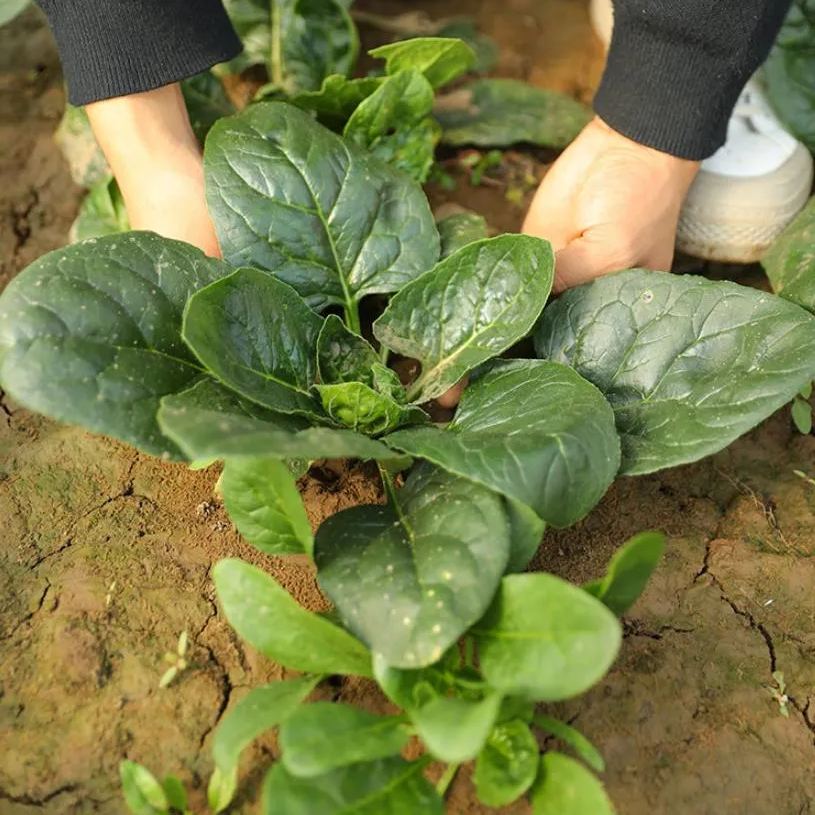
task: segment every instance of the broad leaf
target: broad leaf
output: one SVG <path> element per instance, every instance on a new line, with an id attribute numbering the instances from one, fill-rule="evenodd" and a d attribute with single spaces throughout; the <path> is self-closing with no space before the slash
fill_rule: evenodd
<path id="1" fill-rule="evenodd" d="M 599 599 L 618 616 L 622 616 L 634 603 L 644 590 L 664 551 L 666 540 L 663 534 L 656 532 L 643 532 L 631 538 L 613 555 L 604 578 L 585 585 L 584 589 Z"/>
<path id="2" fill-rule="evenodd" d="M 317 115 L 318 121 L 328 127 L 337 131 L 341 131 L 346 122 L 360 103 L 367 98 L 385 81 L 383 77 L 365 77 L 349 79 L 341 74 L 327 76 L 319 90 L 300 93 L 290 99 L 291 103 L 302 109 L 312 111 Z"/>
<path id="3" fill-rule="evenodd" d="M 190 298 L 185 311 L 182 333 L 185 341 L 205 367 L 229 388 L 261 405 L 279 412 L 319 416 L 319 409 L 310 391 L 316 379 L 316 344 L 323 320 L 312 311 L 292 288 L 268 273 L 246 267 L 202 289 Z"/>
<path id="4" fill-rule="evenodd" d="M 192 129 L 200 143 L 203 144 L 207 134 L 216 121 L 235 112 L 234 106 L 230 101 L 220 80 L 209 70 L 181 81 L 180 85 Z"/>
<path id="5" fill-rule="evenodd" d="M 399 754 L 409 741 L 409 735 L 402 718 L 394 716 L 379 716 L 350 705 L 334 702 L 316 702 L 301 707 L 282 724 L 279 739 L 283 763 L 290 774 L 300 777 L 314 777 L 343 766 L 385 758 Z"/>
<path id="6" fill-rule="evenodd" d="M 146 768 L 130 760 L 122 760 L 119 766 L 119 771 L 123 796 L 132 815 L 163 815 L 168 812 L 169 804 L 165 793 L 161 785 Z"/>
<path id="7" fill-rule="evenodd" d="M 495 726 L 477 758 L 473 778 L 478 799 L 490 807 L 501 807 L 512 803 L 529 789 L 537 776 L 540 758 L 538 744 L 528 725 L 520 719 L 514 719 Z"/>
<path id="8" fill-rule="evenodd" d="M 509 528 L 500 498 L 485 488 L 427 466 L 417 468 L 397 495 L 399 506 L 359 506 L 333 515 L 319 528 L 314 545 L 320 585 L 337 607 L 347 626 L 394 667 L 419 668 L 438 660 L 450 645 L 483 614 L 490 602 L 508 560 Z"/>
<path id="9" fill-rule="evenodd" d="M 547 524 L 528 506 L 516 500 L 507 498 L 506 503 L 507 516 L 510 523 L 510 556 L 506 571 L 510 573 L 524 571 L 540 547 Z"/>
<path id="10" fill-rule="evenodd" d="M 432 755 L 445 762 L 458 763 L 474 759 L 482 749 L 496 721 L 501 705 L 501 694 L 492 693 L 481 700 L 475 701 L 452 697 L 439 697 L 410 712 L 410 718 L 418 734 Z"/>
<path id="11" fill-rule="evenodd" d="M 815 320 L 798 306 L 758 290 L 722 281 L 629 269 L 567 292 L 547 308 L 534 338 L 538 355 L 571 365 L 604 393 L 614 409 L 623 449 L 622 473 L 640 474 L 694 461 L 720 450 L 790 401 L 805 383 L 815 378 Z"/>
<path id="12" fill-rule="evenodd" d="M 286 667 L 301 671 L 317 673 L 339 673 L 369 676 L 371 671 L 370 655 L 360 643 L 345 631 L 320 616 L 301 607 L 270 575 L 255 567 L 236 559 L 219 560 L 213 570 L 213 577 L 221 606 L 227 619 L 238 634 L 264 655 Z"/>
<path id="13" fill-rule="evenodd" d="M 488 230 L 487 223 L 484 217 L 474 212 L 460 212 L 448 216 L 438 221 L 437 225 L 441 240 L 441 256 L 443 260 L 465 246 L 471 243 L 488 237 Z"/>
<path id="14" fill-rule="evenodd" d="M 398 457 L 397 453 L 378 442 L 348 430 L 308 427 L 302 417 L 274 413 L 239 397 L 211 380 L 207 380 L 184 392 L 162 400 L 158 415 L 159 423 L 164 433 L 180 447 L 189 459 L 195 461 L 245 457 L 249 458 L 268 457 L 287 459 L 355 458 L 385 460 Z"/>
<path id="15" fill-rule="evenodd" d="M 489 684 L 502 692 L 540 701 L 556 701 L 579 695 L 601 679 L 616 657 L 621 641 L 621 627 L 615 616 L 600 602 L 581 589 L 548 573 L 505 576 L 495 600 L 474 631 L 478 645 L 481 669 Z"/>
<path id="16" fill-rule="evenodd" d="M 382 692 L 396 705 L 406 711 L 410 712 L 425 704 L 432 698 L 446 694 L 453 688 L 450 678 L 449 664 L 444 664 L 452 661 L 459 662 L 458 648 L 454 645 L 437 663 L 421 669 L 407 670 L 396 668 L 389 664 L 381 654 L 374 654 L 372 660 L 374 677 Z"/>
<path id="17" fill-rule="evenodd" d="M 227 459 L 220 480 L 220 489 L 227 512 L 240 533 L 247 541 L 260 550 L 270 554 L 303 553 L 312 554 L 313 540 L 310 525 L 294 479 L 287 465 L 280 460 L 267 458 L 253 458 Z"/>
<path id="18" fill-rule="evenodd" d="M 236 770 L 241 752 L 256 738 L 268 730 L 279 725 L 292 715 L 317 684 L 318 677 L 301 677 L 256 687 L 240 700 L 218 723 L 213 739 L 212 750 L 215 763 L 223 775 L 228 776 Z"/>
<path id="19" fill-rule="evenodd" d="M 103 153 L 96 140 L 84 107 L 80 107 L 67 104 L 54 138 L 67 163 L 71 176 L 75 183 L 82 187 L 93 188 L 112 178 L 112 172 Z"/>
<path id="20" fill-rule="evenodd" d="M 605 772 L 605 763 L 603 757 L 590 741 L 579 731 L 566 723 L 552 717 L 539 713 L 535 718 L 535 725 L 549 733 L 571 747 L 578 756 L 590 767 L 597 772 Z"/>
<path id="21" fill-rule="evenodd" d="M 326 317 L 317 339 L 317 364 L 320 381 L 324 384 L 332 384 L 346 382 L 361 382 L 372 385 L 372 367 L 381 361 L 379 356 L 372 346 L 362 337 L 348 329 L 342 320 L 332 313 Z"/>
<path id="22" fill-rule="evenodd" d="M 475 61 L 475 54 L 470 46 L 457 38 L 425 37 L 418 37 L 381 46 L 369 51 L 370 56 L 386 60 L 386 73 L 392 75 L 405 70 L 414 69 L 422 73 L 434 88 L 438 88 L 465 73 L 472 67 Z"/>
<path id="23" fill-rule="evenodd" d="M 554 271 L 554 257 L 549 243 L 533 237 L 520 235 L 505 235 L 469 244 L 441 262 L 432 270 L 398 292 L 374 324 L 374 335 L 387 347 L 405 356 L 419 360 L 422 366 L 420 375 L 407 391 L 410 401 L 424 402 L 444 393 L 471 369 L 506 350 L 530 331 L 542 310 L 551 289 Z"/>
<path id="24" fill-rule="evenodd" d="M 815 313 L 815 199 L 814 197 L 772 245 L 761 262 L 776 294 Z"/>
<path id="25" fill-rule="evenodd" d="M 400 404 L 393 399 L 360 382 L 341 383 L 315 386 L 315 390 L 319 393 L 323 408 L 329 417 L 339 424 L 361 433 L 374 436 L 383 434 L 395 429 L 400 425 L 425 423 L 430 419 L 421 409 Z"/>
<path id="26" fill-rule="evenodd" d="M 419 185 L 319 125 L 309 114 L 285 103 L 263 103 L 217 123 L 208 137 L 205 155 L 208 200 L 225 258 L 235 265 L 245 264 L 269 270 L 291 285 L 317 309 L 336 302 L 355 312 L 355 303 L 367 294 L 396 291 L 432 266 L 439 255 L 438 237 L 426 199 Z"/>
<path id="27" fill-rule="evenodd" d="M 224 4 L 236 31 L 243 41 L 244 51 L 230 63 L 230 68 L 237 73 L 252 65 L 265 64 L 272 82 L 287 94 L 319 89 L 324 79 L 331 74 L 349 74 L 355 63 L 359 47 L 356 29 L 343 3 L 336 0 L 226 0 Z"/>
<path id="28" fill-rule="evenodd" d="M 569 368 L 554 363 L 532 360 L 497 361 L 465 390 L 455 418 L 445 429 L 423 428 L 401 430 L 386 437 L 389 445 L 410 455 L 428 459 L 439 466 L 484 485 L 526 505 L 548 523 L 559 528 L 575 523 L 594 507 L 614 479 L 619 465 L 619 447 L 613 413 L 600 392 Z"/>
<path id="29" fill-rule="evenodd" d="M 179 450 L 159 431 L 155 417 L 161 396 L 185 390 L 204 373 L 180 337 L 182 308 L 195 290 L 229 273 L 229 267 L 186 244 L 143 231 L 95 239 L 46 254 L 17 276 L 0 296 L 0 384 L 18 403 L 59 421 L 81 425 L 89 430 L 114 436 L 152 454 L 177 458 Z"/>
<path id="30" fill-rule="evenodd" d="M 557 752 L 548 752 L 541 758 L 538 776 L 531 792 L 531 797 L 534 815 L 614 815 L 614 809 L 600 782 L 577 761 Z"/>
<path id="31" fill-rule="evenodd" d="M 366 99 L 360 103 L 345 126 L 343 136 L 369 151 L 379 159 L 407 173 L 420 182 L 425 180 L 433 163 L 435 147 L 440 137 L 440 130 L 435 121 L 429 118 L 433 106 L 434 92 L 431 85 L 419 71 L 412 69 L 398 72 L 389 77 Z"/>
<path id="32" fill-rule="evenodd" d="M 96 238 L 126 231 L 130 228 L 123 198 L 116 181 L 110 177 L 89 190 L 80 207 L 79 212 L 69 231 L 69 239 L 72 244 L 91 238 Z"/>
<path id="33" fill-rule="evenodd" d="M 274 766 L 264 780 L 262 815 L 362 815 L 443 815 L 443 803 L 422 773 L 426 762 L 408 762 L 396 756 L 377 761 L 347 766 L 314 778 L 303 779 L 290 775 L 281 763 Z"/>
<path id="34" fill-rule="evenodd" d="M 514 79 L 481 79 L 438 99 L 435 108 L 435 116 L 443 128 L 442 142 L 459 147 L 467 144 L 488 147 L 504 147 L 525 142 L 556 149 L 565 148 L 591 119 L 590 109 L 566 95 L 555 91 L 541 89 Z"/>

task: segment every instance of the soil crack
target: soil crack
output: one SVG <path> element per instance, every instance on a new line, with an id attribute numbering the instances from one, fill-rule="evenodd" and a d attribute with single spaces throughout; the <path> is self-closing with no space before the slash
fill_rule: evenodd
<path id="1" fill-rule="evenodd" d="M 77 784 L 72 783 L 61 786 L 39 798 L 30 796 L 26 794 L 19 796 L 12 795 L 3 790 L 0 790 L 0 800 L 4 800 L 12 803 L 33 806 L 43 806 L 60 795 L 77 790 Z"/>

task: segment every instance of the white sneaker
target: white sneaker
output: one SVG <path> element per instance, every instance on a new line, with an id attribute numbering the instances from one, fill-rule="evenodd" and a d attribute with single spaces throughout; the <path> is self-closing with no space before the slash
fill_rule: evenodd
<path id="1" fill-rule="evenodd" d="M 704 161 L 682 209 L 677 232 L 677 248 L 690 255 L 719 262 L 748 263 L 757 261 L 805 204 L 812 188 L 813 160 L 808 150 L 786 131 L 771 109 L 762 89 L 760 79 L 753 77 L 744 88 L 729 122 L 726 142 L 714 155 Z M 591 0 L 591 18 L 596 33 L 607 45 L 611 35 L 613 9 L 611 0 Z"/>

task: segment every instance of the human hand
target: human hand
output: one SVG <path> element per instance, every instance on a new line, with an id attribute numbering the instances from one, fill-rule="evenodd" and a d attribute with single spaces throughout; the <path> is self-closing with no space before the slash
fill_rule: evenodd
<path id="1" fill-rule="evenodd" d="M 533 200 L 523 226 L 523 232 L 548 239 L 556 252 L 555 292 L 583 283 L 603 274 L 635 266 L 667 270 L 672 262 L 677 224 L 682 204 L 700 163 L 678 158 L 637 143 L 613 130 L 596 116 L 555 162 L 544 178 Z"/>

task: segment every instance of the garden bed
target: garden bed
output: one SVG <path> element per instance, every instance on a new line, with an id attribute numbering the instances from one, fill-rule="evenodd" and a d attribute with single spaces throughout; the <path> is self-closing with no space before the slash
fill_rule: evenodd
<path id="1" fill-rule="evenodd" d="M 192 784 L 199 807 L 210 768 L 209 739 L 220 716 L 250 687 L 284 673 L 246 648 L 217 613 L 208 569 L 223 555 L 236 555 L 269 569 L 301 602 L 316 610 L 325 606 L 307 565 L 265 557 L 240 541 L 213 495 L 214 475 L 144 457 L 117 443 L 45 421 L 4 400 L 0 418 L 0 638 L 0 813 L 122 813 L 117 767 L 123 756 L 175 773 Z M 548 533 L 535 564 L 574 581 L 594 578 L 623 539 L 644 528 L 662 528 L 670 537 L 669 551 L 647 591 L 626 619 L 626 640 L 615 668 L 588 695 L 558 711 L 598 744 L 608 763 L 604 781 L 620 813 L 748 813 L 752 815 L 811 815 L 815 774 L 815 714 L 809 715 L 815 644 L 815 487 L 793 471 L 815 472 L 815 438 L 795 433 L 786 408 L 753 433 L 706 462 L 653 476 L 620 480 L 585 521 L 565 532 Z M 30 12 L 0 34 L 0 285 L 45 250 L 62 244 L 80 198 L 50 137 L 62 111 L 60 79 L 52 45 L 36 13 Z M 588 97 L 601 62 L 582 7 L 571 0 L 519 0 L 499 7 L 487 1 L 424 4 L 436 16 L 465 11 L 474 15 L 501 46 L 500 72 Z M 341 508 L 378 498 L 378 480 L 366 466 L 348 469 L 328 463 L 301 482 L 312 524 Z M 435 203 L 457 194 L 499 229 L 517 229 L 524 209 L 506 203 L 502 186 L 469 189 L 461 182 L 457 193 L 435 192 Z M 158 689 L 164 657 L 185 629 L 190 634 L 190 666 L 169 688 Z M 381 712 L 386 702 L 358 679 L 320 692 Z M 234 810 L 248 812 L 273 744 L 268 738 L 253 749 L 257 763 Z M 454 784 L 449 811 L 455 815 L 487 812 L 470 797 L 464 775 Z M 779 670 L 787 683 L 789 717 L 772 693 Z"/>

